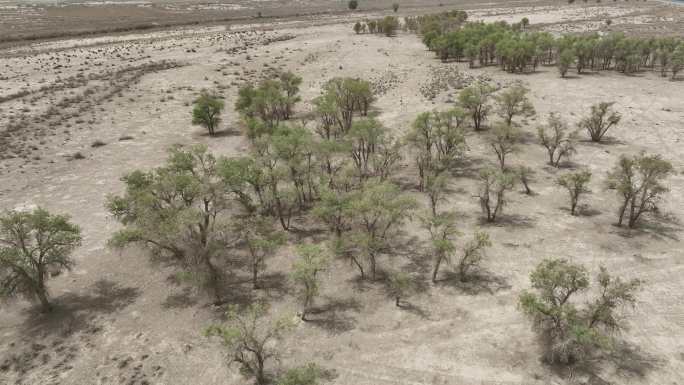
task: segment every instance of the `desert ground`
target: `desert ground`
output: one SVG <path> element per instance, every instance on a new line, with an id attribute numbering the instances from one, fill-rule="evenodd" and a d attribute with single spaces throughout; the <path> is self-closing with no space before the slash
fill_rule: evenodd
<path id="1" fill-rule="evenodd" d="M 418 113 L 451 106 L 461 86 L 478 77 L 500 86 L 521 82 L 528 87 L 537 114 L 521 124 L 527 138 L 509 162 L 537 168 L 533 197 L 513 190 L 502 221 L 494 225 L 481 224 L 475 170 L 496 160 L 481 135 L 468 131 L 468 164 L 449 182 L 450 192 L 443 206 L 458 213 L 462 241 L 482 226 L 494 242 L 483 264 L 483 279 L 475 283 L 431 282 L 407 301 L 411 306 L 397 308 L 381 283 L 359 281 L 356 269 L 339 259 L 324 275 L 318 309 L 309 322 L 301 322 L 278 343 L 280 358 L 273 370 L 314 362 L 333 374 L 327 383 L 344 385 L 419 384 L 653 384 L 684 384 L 684 266 L 682 262 L 684 205 L 684 82 L 664 79 L 649 71 L 628 76 L 611 70 L 559 78 L 557 68 L 541 66 L 533 74 L 512 75 L 493 67 L 469 69 L 467 63 L 440 63 L 416 35 L 401 31 L 393 38 L 352 32 L 354 21 L 391 12 L 384 1 L 351 14 L 336 2 L 298 2 L 279 18 L 286 2 L 252 2 L 234 4 L 235 14 L 225 5 L 211 17 L 244 17 L 231 21 L 208 20 L 201 24 L 25 41 L 18 38 L 0 50 L 0 210 L 37 207 L 68 215 L 82 228 L 83 244 L 75 251 L 76 268 L 51 279 L 48 288 L 57 308 L 50 314 L 41 314 L 30 301 L 16 300 L 0 303 L 0 384 L 248 384 L 236 365 L 227 365 L 222 345 L 203 336 L 202 329 L 223 319 L 224 306 L 213 306 L 205 294 L 174 280 L 176 268 L 151 260 L 146 250 L 131 247 L 120 251 L 106 245 L 118 225 L 104 207 L 107 195 L 123 193 L 122 176 L 129 171 L 161 166 L 171 145 L 203 143 L 215 154 L 234 156 L 246 153 L 250 142 L 240 132 L 240 119 L 233 109 L 239 86 L 274 70 L 290 70 L 304 77 L 296 113 L 305 116 L 327 80 L 340 75 L 369 79 L 376 89 L 378 119 L 398 135 L 405 134 Z M 543 364 L 531 324 L 517 308 L 518 293 L 529 287 L 529 272 L 546 257 L 560 257 L 584 264 L 593 274 L 601 264 L 620 276 L 645 280 L 635 308 L 628 312 L 628 329 L 620 335 L 620 348 L 592 372 L 572 376 Z M 405 3 L 398 15 L 453 9 L 467 10 L 472 20 L 515 22 L 527 16 L 533 28 L 557 32 L 609 30 L 652 36 L 684 34 L 684 7 L 661 2 L 575 3 L 543 1 L 493 2 Z M 566 193 L 553 183 L 561 170 L 545 165 L 546 154 L 533 135 L 548 113 L 556 111 L 574 125 L 593 103 L 612 100 L 623 117 L 604 145 L 581 141 L 569 167 L 587 166 L 594 176 L 583 216 L 568 215 Z M 642 152 L 661 154 L 675 166 L 657 216 L 648 218 L 638 230 L 615 227 L 618 199 L 602 180 L 621 154 Z M 297 307 L 288 277 L 294 251 L 292 243 L 321 234 L 292 233 L 289 244 L 268 262 L 265 288 L 252 291 L 247 273 L 235 268 L 226 287 L 228 302 L 240 304 L 259 298 L 269 301 L 272 315 L 294 313 Z M 98 21 L 82 11 L 71 20 L 50 6 L 0 5 L 1 34 L 14 22 L 17 36 L 53 30 L 50 23 L 68 23 L 77 31 L 79 18 L 84 18 L 83 31 Z M 401 255 L 382 260 L 382 268 L 403 269 L 419 276 L 429 274 L 425 232 L 416 217 L 406 225 Z M 191 125 L 191 105 L 201 89 L 214 89 L 226 99 L 220 136 L 209 138 L 201 127 Z M 396 181 L 427 208 L 426 197 L 416 190 L 413 160 L 406 156 Z M 186 4 L 168 21 L 203 20 L 209 11 Z M 140 8 L 133 18 L 169 11 L 175 3 Z M 274 17 L 254 19 L 257 9 Z M 302 9 L 321 14 L 295 16 Z M 130 18 L 122 18 L 117 25 L 129 25 Z M 78 12 L 67 6 L 60 12 Z"/>

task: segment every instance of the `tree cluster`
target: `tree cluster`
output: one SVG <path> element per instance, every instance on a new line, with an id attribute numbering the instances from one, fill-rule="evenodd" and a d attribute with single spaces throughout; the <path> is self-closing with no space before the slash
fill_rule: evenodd
<path id="1" fill-rule="evenodd" d="M 574 67 L 579 74 L 588 69 L 593 71 L 614 70 L 628 74 L 637 72 L 647 69 L 660 72 L 664 77 L 669 71 L 673 80 L 684 67 L 684 41 L 673 37 L 653 38 L 629 37 L 621 33 L 554 36 L 547 32 L 532 32 L 527 30 L 525 22 L 510 24 L 503 22 L 489 23 L 477 22 L 465 22 L 465 18 L 452 18 L 425 16 L 414 19 L 407 23 L 412 31 L 420 33 L 427 48 L 435 53 L 442 61 L 455 60 L 468 62 L 471 67 L 497 65 L 507 72 L 518 73 L 533 71 L 540 65 L 557 65 L 561 75 L 565 76 L 570 68 Z M 444 20 L 454 20 L 448 24 Z"/>
<path id="2" fill-rule="evenodd" d="M 393 16 L 385 16 L 385 18 L 365 20 L 363 22 L 359 21 L 354 24 L 353 29 L 356 34 L 366 33 L 375 34 L 381 34 L 389 37 L 394 36 L 401 25 L 399 19 Z"/>

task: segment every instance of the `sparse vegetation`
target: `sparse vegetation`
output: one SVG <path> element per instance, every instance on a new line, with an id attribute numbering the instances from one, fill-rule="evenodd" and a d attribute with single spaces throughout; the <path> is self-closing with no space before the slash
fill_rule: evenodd
<path id="1" fill-rule="evenodd" d="M 36 310 L 23 301 L 3 301 L 0 373 L 13 384 L 57 378 L 64 382 L 215 382 L 293 385 L 368 382 L 497 382 L 507 378 L 526 383 L 597 382 L 676 383 L 677 364 L 660 353 L 673 351 L 682 328 L 667 317 L 682 285 L 674 278 L 681 229 L 679 201 L 665 202 L 669 189 L 679 193 L 677 81 L 684 66 L 681 39 L 668 37 L 684 12 L 658 3 L 590 6 L 529 7 L 519 24 L 471 22 L 463 10 L 399 18 L 398 5 L 360 4 L 364 11 L 395 15 L 362 21 L 355 13 L 326 14 L 327 7 L 316 1 L 277 8 L 264 2 L 256 8 L 203 4 L 186 13 L 182 3 L 173 9 L 191 20 L 195 12 L 218 17 L 229 8 L 233 19 L 195 27 L 93 39 L 12 45 L 0 58 L 0 181 L 0 200 L 17 209 L 0 214 L 0 295 L 36 300 Z M 652 277 L 639 299 L 649 311 L 634 318 L 635 327 L 624 342 L 618 338 L 641 285 L 640 277 Z M 464 373 L 426 367 L 424 363 L 448 360 L 457 354 L 486 364 Z M 518 5 L 478 5 L 478 18 L 521 17 Z M 499 328 L 501 321 L 518 320 L 512 302 L 531 320 L 541 348 L 537 351 L 530 333 L 515 327 Z M 672 339 L 648 345 L 647 320 Z M 413 367 L 390 363 L 417 342 Z M 226 350 L 192 337 L 212 322 L 205 334 L 224 343 Z M 210 135 L 190 135 L 189 113 Z M 492 331 L 470 321 L 495 314 Z M 415 33 L 439 59 L 431 58 L 407 32 Z M 39 209 L 33 203 L 72 214 L 74 220 Z M 580 129 L 606 145 L 577 140 Z M 532 269 L 530 289 L 522 292 L 521 277 Z M 482 340 L 497 348 L 481 350 L 479 345 L 456 342 Z M 558 249 L 564 259 L 546 259 L 545 251 Z M 183 57 L 183 63 L 151 60 L 158 57 Z M 538 123 L 535 107 L 544 112 L 556 110 Z M 216 368 L 224 352 L 232 367 Z M 582 265 L 599 267 L 596 281 Z M 618 125 L 620 142 L 607 140 Z M 608 94 L 621 104 L 601 102 Z M 537 362 L 535 352 L 542 351 L 544 366 Z M 344 20 L 353 31 L 338 30 Z"/>

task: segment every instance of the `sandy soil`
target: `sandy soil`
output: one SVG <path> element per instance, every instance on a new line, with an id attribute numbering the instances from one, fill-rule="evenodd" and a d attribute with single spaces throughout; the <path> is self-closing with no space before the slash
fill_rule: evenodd
<path id="1" fill-rule="evenodd" d="M 628 77 L 612 71 L 560 79 L 553 66 L 529 75 L 510 75 L 493 68 L 470 70 L 458 63 L 442 64 L 426 51 L 417 36 L 402 33 L 395 38 L 352 34 L 349 15 L 316 20 L 285 21 L 268 31 L 258 25 L 189 28 L 24 45 L 0 53 L 0 210 L 37 205 L 71 216 L 83 228 L 84 244 L 76 253 L 77 268 L 52 280 L 49 287 L 59 310 L 51 316 L 40 315 L 23 300 L 0 305 L 0 384 L 245 384 L 236 367 L 226 367 L 221 347 L 200 335 L 203 328 L 220 319 L 222 310 L 208 305 L 206 297 L 173 282 L 174 269 L 151 262 L 144 251 L 132 249 L 117 253 L 104 245 L 117 226 L 102 207 L 107 194 L 122 192 L 121 176 L 129 170 L 160 165 L 170 144 L 206 143 L 214 153 L 230 156 L 246 152 L 247 140 L 238 134 L 211 139 L 190 123 L 190 103 L 202 87 L 216 89 L 226 97 L 225 131 L 237 131 L 238 119 L 232 109 L 239 83 L 256 79 L 269 68 L 293 70 L 303 76 L 301 114 L 326 80 L 336 76 L 361 76 L 385 88 L 376 105 L 381 121 L 401 135 L 418 113 L 447 106 L 459 90 L 448 89 L 431 101 L 420 92 L 445 68 L 463 78 L 483 76 L 502 86 L 518 80 L 530 87 L 538 115 L 522 124 L 529 139 L 548 112 L 557 111 L 574 124 L 592 103 L 612 99 L 624 117 L 608 144 L 581 143 L 573 166 L 588 166 L 594 175 L 584 216 L 568 216 L 566 195 L 553 184 L 558 171 L 544 166 L 546 152 L 530 138 L 511 161 L 539 168 L 533 198 L 515 191 L 502 224 L 485 227 L 495 242 L 486 259 L 482 282 L 466 286 L 453 284 L 426 285 L 424 292 L 411 298 L 408 309 L 397 309 L 380 284 L 358 283 L 356 270 L 339 260 L 325 277 L 316 320 L 301 324 L 279 344 L 282 368 L 313 361 L 337 373 L 332 385 L 427 384 L 684 384 L 684 314 L 681 252 L 684 209 L 684 150 L 679 143 L 684 137 L 684 83 L 667 81 L 649 72 Z M 528 272 L 544 257 L 565 257 L 596 270 L 601 263 L 621 276 L 646 280 L 617 357 L 605 361 L 591 376 L 567 379 L 541 363 L 533 331 L 515 306 L 518 293 L 528 286 Z M 601 182 L 620 154 L 644 151 L 663 154 L 676 168 L 660 217 L 649 220 L 640 230 L 628 231 L 614 227 L 617 199 Z M 632 28 L 660 28 L 659 16 L 682 21 L 682 9 L 651 2 L 617 6 L 508 8 L 497 3 L 474 11 L 473 18 L 515 20 L 524 16 L 552 31 L 582 22 L 587 29 L 606 14 Z M 495 159 L 480 135 L 468 133 L 470 163 L 451 182 L 452 192 L 444 206 L 459 212 L 464 240 L 480 225 L 474 171 Z M 288 246 L 269 262 L 266 289 L 254 292 L 246 282 L 247 274 L 236 271 L 228 285 L 234 303 L 265 297 L 272 305 L 272 315 L 293 313 L 296 308 L 287 276 L 294 254 Z M 425 274 L 429 261 L 425 254 L 425 235 L 416 222 L 408 224 L 402 254 L 382 260 L 382 266 Z M 406 171 L 396 178 L 423 203 L 428 201 L 414 190 L 413 164 L 406 158 Z M 96 140 L 106 145 L 91 147 Z"/>

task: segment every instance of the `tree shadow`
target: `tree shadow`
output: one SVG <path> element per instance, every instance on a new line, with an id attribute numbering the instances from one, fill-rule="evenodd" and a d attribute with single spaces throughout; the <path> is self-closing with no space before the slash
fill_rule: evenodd
<path id="1" fill-rule="evenodd" d="M 41 313 L 36 307 L 25 310 L 29 317 L 22 327 L 21 333 L 34 339 L 38 335 L 46 336 L 57 333 L 66 336 L 85 330 L 93 334 L 99 330 L 98 326 L 93 325 L 98 315 L 117 312 L 133 303 L 140 294 L 140 290 L 132 287 L 123 287 L 118 284 L 108 280 L 103 279 L 96 282 L 90 290 L 91 294 L 85 294 L 67 293 L 54 299 L 54 310 L 49 313 Z"/>
<path id="2" fill-rule="evenodd" d="M 628 144 L 624 141 L 617 138 L 613 136 L 604 136 L 601 140 L 597 142 L 593 141 L 590 139 L 583 139 L 578 142 L 582 143 L 586 145 L 601 146 L 627 145 L 625 144 Z"/>
<path id="3" fill-rule="evenodd" d="M 602 212 L 598 210 L 591 208 L 587 205 L 577 205 L 574 217 L 592 217 L 600 215 Z M 572 215 L 569 207 L 561 207 L 558 209 L 568 215 Z"/>
<path id="4" fill-rule="evenodd" d="M 522 131 L 519 138 L 518 143 L 525 145 L 533 144 L 537 144 L 538 142 L 537 134 L 527 131 Z"/>
<path id="5" fill-rule="evenodd" d="M 430 319 L 430 313 L 413 303 L 405 300 L 401 300 L 398 308 L 420 317 L 421 319 L 428 320 Z"/>
<path id="6" fill-rule="evenodd" d="M 656 369 L 662 364 L 663 360 L 645 352 L 637 346 L 622 340 L 618 340 L 611 351 L 600 354 L 593 359 L 572 365 L 561 365 L 559 364 L 551 365 L 552 371 L 559 376 L 567 378 L 570 375 L 579 375 L 588 377 L 585 383 L 589 384 L 604 385 L 609 385 L 613 383 L 602 378 L 600 375 L 605 372 L 605 368 L 606 364 L 612 366 L 615 374 L 626 377 L 643 379 L 647 377 L 648 373 Z"/>
<path id="7" fill-rule="evenodd" d="M 169 295 L 161 304 L 162 308 L 167 309 L 183 309 L 191 307 L 198 303 L 197 297 L 193 294 L 191 288 L 185 287 L 181 293 L 173 294 Z"/>
<path id="8" fill-rule="evenodd" d="M 678 234 L 682 229 L 680 221 L 674 215 L 666 214 L 660 214 L 656 213 L 647 219 L 645 218 L 640 220 L 635 228 L 630 228 L 624 225 L 621 227 L 616 224 L 613 226 L 617 229 L 615 233 L 624 238 L 634 238 L 643 235 L 649 235 L 659 240 L 668 239 L 675 241 L 681 240 Z"/>
<path id="9" fill-rule="evenodd" d="M 603 213 L 599 210 L 592 208 L 587 205 L 581 205 L 577 207 L 577 209 L 579 216 L 588 217 L 593 217 L 601 214 Z"/>
<path id="10" fill-rule="evenodd" d="M 643 219 L 635 230 L 648 234 L 658 239 L 666 238 L 671 240 L 678 241 L 681 239 L 678 235 L 682 228 L 681 223 L 678 218 L 670 214 L 662 214 L 656 213 L 647 219 Z"/>
<path id="11" fill-rule="evenodd" d="M 639 347 L 625 341 L 619 341 L 616 345 L 614 350 L 605 358 L 614 365 L 619 373 L 623 373 L 641 378 L 645 378 L 650 371 L 656 369 L 662 362 L 662 360 L 644 351 Z"/>
<path id="12" fill-rule="evenodd" d="M 286 274 L 282 272 L 273 272 L 275 273 L 264 274 L 259 277 L 259 290 L 264 291 L 267 297 L 272 300 L 281 300 L 288 292 L 288 278 Z"/>
<path id="13" fill-rule="evenodd" d="M 478 295 L 483 293 L 492 294 L 503 290 L 507 290 L 512 287 L 505 277 L 497 275 L 485 269 L 480 269 L 467 276 L 465 280 L 462 280 L 459 274 L 455 272 L 445 272 L 442 276 L 443 278 L 437 281 L 438 285 L 451 287 L 459 291 L 469 295 Z"/>
<path id="14" fill-rule="evenodd" d="M 328 234 L 328 230 L 320 226 L 312 226 L 308 227 L 301 227 L 291 228 L 289 232 L 293 234 L 297 237 L 297 241 L 300 242 L 305 239 L 310 239 L 315 242 L 320 242 L 327 239 Z"/>
<path id="15" fill-rule="evenodd" d="M 485 218 L 481 218 L 479 222 L 482 227 L 503 227 L 508 226 L 518 228 L 533 228 L 536 221 L 530 217 L 517 214 L 505 214 L 497 217 L 496 221 L 492 222 L 487 221 Z"/>
<path id="16" fill-rule="evenodd" d="M 309 312 L 306 322 L 315 326 L 323 329 L 331 334 L 339 334 L 353 330 L 356 326 L 357 320 L 348 314 L 349 311 L 359 313 L 362 309 L 362 305 L 356 298 L 338 298 L 324 297 L 327 302 L 323 305 L 313 307 Z"/>
<path id="17" fill-rule="evenodd" d="M 240 136 L 243 134 L 238 128 L 238 130 L 231 128 L 225 128 L 227 129 L 219 130 L 214 131 L 214 135 L 210 135 L 209 132 L 203 131 L 205 132 L 198 133 L 197 135 L 201 137 L 212 138 L 220 138 Z"/>
<path id="18" fill-rule="evenodd" d="M 452 176 L 456 177 L 460 177 L 470 179 L 478 179 L 482 166 L 490 163 L 487 159 L 471 156 L 461 160 L 452 168 L 450 172 Z"/>

